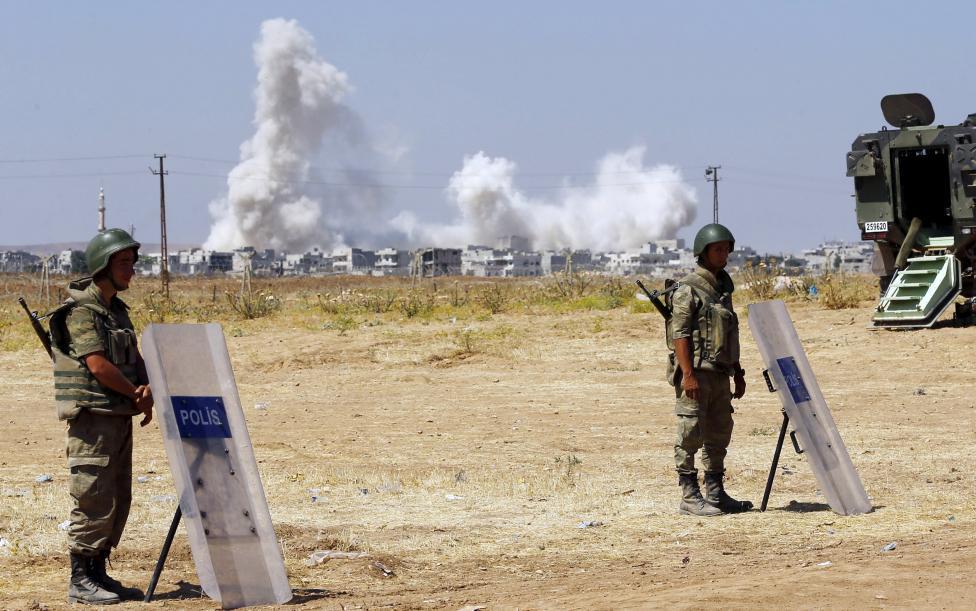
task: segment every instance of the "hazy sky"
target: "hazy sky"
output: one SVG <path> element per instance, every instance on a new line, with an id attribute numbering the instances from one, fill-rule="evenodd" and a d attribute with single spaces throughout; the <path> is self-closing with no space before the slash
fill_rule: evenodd
<path id="1" fill-rule="evenodd" d="M 932 99 L 938 122 L 954 125 L 976 110 L 976 81 L 972 77 L 971 42 L 959 25 L 971 15 L 971 3 L 865 2 L 683 2 L 359 2 L 162 2 L 5 2 L 0 8 L 0 245 L 87 240 L 95 230 L 98 186 L 107 190 L 109 225 L 136 226 L 138 239 L 158 242 L 158 180 L 148 173 L 155 152 L 167 152 L 167 203 L 170 243 L 200 244 L 210 231 L 209 202 L 227 193 L 226 176 L 239 157 L 239 145 L 252 136 L 256 71 L 251 50 L 263 19 L 292 18 L 313 35 L 320 56 L 347 74 L 353 90 L 344 100 L 388 154 L 377 171 L 386 207 L 375 215 L 379 225 L 406 209 L 429 221 L 456 214 L 446 202 L 447 183 L 466 157 L 481 151 L 516 163 L 515 186 L 532 196 L 562 185 L 591 182 L 598 161 L 610 152 L 646 145 L 645 164 L 674 163 L 697 191 L 699 218 L 679 234 L 686 238 L 711 217 L 711 187 L 702 177 L 705 165 L 721 164 L 721 216 L 742 243 L 764 250 L 798 250 L 826 239 L 857 239 L 850 180 L 845 175 L 845 154 L 854 137 L 884 124 L 878 104 L 884 94 L 918 91 Z M 328 147 L 314 162 L 326 177 L 335 160 Z"/>

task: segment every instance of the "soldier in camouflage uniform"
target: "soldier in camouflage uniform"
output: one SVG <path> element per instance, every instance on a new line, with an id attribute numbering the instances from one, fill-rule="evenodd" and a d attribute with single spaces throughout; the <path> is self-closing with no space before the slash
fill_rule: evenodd
<path id="1" fill-rule="evenodd" d="M 682 495 L 679 511 L 684 514 L 709 516 L 746 511 L 752 508 L 751 502 L 734 500 L 724 490 L 725 459 L 733 428 L 731 399 L 743 397 L 746 387 L 744 372 L 739 363 L 738 320 L 732 306 L 731 295 L 734 289 L 731 277 L 724 271 L 729 253 L 734 249 L 734 237 L 728 229 L 718 224 L 708 224 L 695 237 L 694 252 L 698 259 L 699 268 L 681 280 L 670 298 L 673 318 L 667 324 L 667 337 L 670 350 L 668 377 L 676 392 L 677 439 L 675 445 L 675 459 Z M 702 450 L 706 495 L 702 497 L 694 461 L 697 450 Z M 730 388 L 729 377 L 734 380 L 734 391 Z"/>
<path id="2" fill-rule="evenodd" d="M 106 574 L 106 564 L 112 549 L 118 545 L 127 520 L 131 499 L 132 453 L 132 416 L 143 415 L 143 427 L 151 421 L 153 402 L 144 363 L 137 347 L 136 336 L 124 302 L 116 294 L 127 289 L 132 278 L 140 244 L 122 229 L 109 229 L 98 234 L 86 247 L 86 261 L 92 276 L 70 283 L 69 299 L 51 315 L 51 334 L 54 359 L 55 394 L 59 419 L 67 421 L 67 452 L 70 494 L 73 502 L 68 533 L 71 568 L 68 601 L 90 604 L 113 604 L 123 600 L 142 599 L 142 591 L 124 586 Z"/>

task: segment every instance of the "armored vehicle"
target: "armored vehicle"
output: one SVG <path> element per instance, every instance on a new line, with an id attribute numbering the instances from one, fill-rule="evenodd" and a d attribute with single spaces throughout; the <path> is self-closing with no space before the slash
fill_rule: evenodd
<path id="1" fill-rule="evenodd" d="M 974 281 L 974 261 L 976 257 L 976 114 L 970 114 L 959 126 L 932 125 L 935 117 L 932 105 L 924 95 L 912 93 L 885 96 L 881 102 L 882 114 L 893 129 L 883 127 L 878 132 L 863 134 L 855 139 L 847 156 L 847 175 L 854 178 L 857 221 L 863 240 L 875 242 L 875 271 L 880 277 L 882 295 L 873 319 L 876 326 L 930 327 L 960 295 L 968 300 L 955 306 L 957 317 L 972 318 L 975 290 Z"/>

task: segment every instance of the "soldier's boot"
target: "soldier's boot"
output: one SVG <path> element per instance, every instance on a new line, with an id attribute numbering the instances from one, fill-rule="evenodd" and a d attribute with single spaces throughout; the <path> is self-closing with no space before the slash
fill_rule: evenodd
<path id="1" fill-rule="evenodd" d="M 682 499 L 679 505 L 679 513 L 687 515 L 691 515 L 705 517 L 721 515 L 723 511 L 706 503 L 701 493 L 697 478 L 697 474 L 679 474 L 679 484 L 682 490 Z"/>
<path id="2" fill-rule="evenodd" d="M 93 579 L 104 589 L 115 594 L 122 600 L 142 600 L 144 596 L 143 592 L 136 588 L 127 587 L 107 574 L 106 569 L 106 565 L 109 561 L 110 551 L 102 551 L 99 555 L 95 556 L 90 559 L 90 573 Z"/>
<path id="3" fill-rule="evenodd" d="M 738 513 L 750 511 L 753 507 L 753 503 L 749 501 L 742 501 L 734 499 L 727 494 L 724 488 L 724 472 L 706 472 L 704 475 L 704 480 L 706 492 L 705 497 L 705 502 L 710 506 L 716 508 L 725 513 Z"/>
<path id="4" fill-rule="evenodd" d="M 121 602 L 118 595 L 103 588 L 92 576 L 90 558 L 77 554 L 70 554 L 71 574 L 67 598 L 68 602 L 95 605 L 109 605 Z"/>

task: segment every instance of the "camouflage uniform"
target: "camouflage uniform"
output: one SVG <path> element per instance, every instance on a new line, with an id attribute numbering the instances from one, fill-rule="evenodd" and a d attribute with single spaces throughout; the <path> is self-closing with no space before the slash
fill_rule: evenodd
<path id="1" fill-rule="evenodd" d="M 132 449 L 132 416 L 140 414 L 130 399 L 100 385 L 83 364 L 82 357 L 100 351 L 135 385 L 139 385 L 135 334 L 125 303 L 115 296 L 107 308 L 102 302 L 100 290 L 89 278 L 69 285 L 70 304 L 52 318 L 52 338 L 55 342 L 55 392 L 60 418 L 68 421 L 67 448 L 70 494 L 73 500 L 68 536 L 70 553 L 88 557 L 109 551 L 119 543 L 128 516 L 131 500 Z"/>
<path id="2" fill-rule="evenodd" d="M 724 270 L 714 274 L 700 266 L 696 271 L 685 277 L 671 298 L 672 318 L 668 325 L 668 345 L 671 350 L 668 379 L 675 388 L 676 400 L 675 412 L 678 418 L 677 437 L 674 448 L 676 468 L 679 474 L 696 474 L 694 454 L 701 448 L 703 468 L 708 472 L 720 473 L 724 471 L 724 461 L 731 438 L 733 426 L 730 381 L 739 360 L 738 319 L 732 307 L 731 294 L 734 289 L 733 281 Z M 699 400 L 688 399 L 681 386 L 682 373 L 675 363 L 674 340 L 687 337 L 691 342 L 694 373 L 700 388 Z"/>

